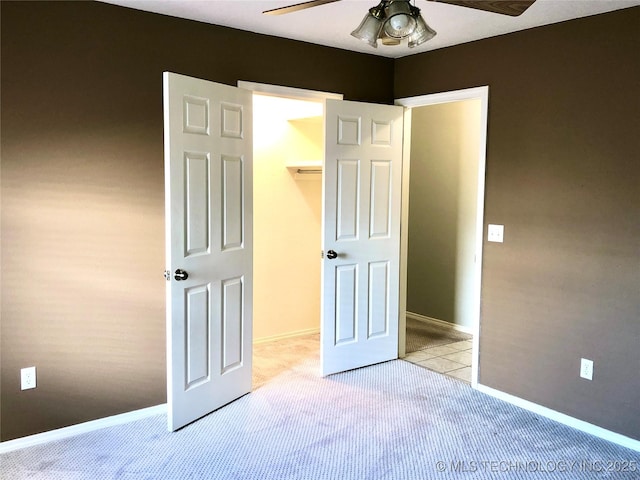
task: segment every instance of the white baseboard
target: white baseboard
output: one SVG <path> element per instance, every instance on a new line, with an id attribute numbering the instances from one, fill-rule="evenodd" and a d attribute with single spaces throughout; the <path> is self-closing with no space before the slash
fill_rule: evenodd
<path id="1" fill-rule="evenodd" d="M 285 339 L 314 334 L 320 333 L 320 328 L 310 328 L 312 329 L 307 329 L 290 332 L 284 334 L 276 335 L 254 339 L 253 344 L 258 344 L 270 342 Z"/>
<path id="2" fill-rule="evenodd" d="M 479 391 L 550 419 L 605 440 L 622 446 L 640 452 L 640 441 L 631 438 L 608 430 L 537 404 L 478 383 L 472 386 Z M 408 318 L 459 331 L 466 333 L 473 334 L 473 329 L 411 312 L 406 312 L 407 319 Z"/>
<path id="3" fill-rule="evenodd" d="M 475 388 L 479 391 L 527 410 L 599 438 L 639 452 L 640 452 L 640 441 L 631 438 L 575 418 L 570 416 L 506 393 L 478 383 Z"/>
<path id="4" fill-rule="evenodd" d="M 46 443 L 60 440 L 101 429 L 109 427 L 123 424 L 153 416 L 167 413 L 167 404 L 159 405 L 99 419 L 75 425 L 54 430 L 0 443 L 0 454 Z"/>
<path id="5" fill-rule="evenodd" d="M 474 333 L 474 328 L 459 325 L 449 322 L 434 318 L 411 312 L 406 312 L 406 317 L 419 321 L 432 324 L 441 327 L 449 328 L 450 329 L 473 335 Z"/>

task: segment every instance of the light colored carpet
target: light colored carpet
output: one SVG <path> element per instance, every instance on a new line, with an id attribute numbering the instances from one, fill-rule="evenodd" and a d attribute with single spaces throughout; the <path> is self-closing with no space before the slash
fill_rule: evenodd
<path id="1" fill-rule="evenodd" d="M 424 349 L 456 342 L 471 339 L 472 335 L 447 328 L 420 321 L 412 318 L 406 318 L 406 352 L 409 353 Z"/>
<path id="2" fill-rule="evenodd" d="M 108 479 L 279 479 L 358 479 L 420 480 L 464 478 L 473 479 L 638 479 L 638 472 L 610 472 L 605 468 L 611 461 L 640 465 L 640 454 L 572 429 L 477 392 L 462 382 L 434 373 L 401 360 L 393 361 L 324 378 L 320 378 L 318 361 L 313 359 L 287 370 L 252 393 L 175 433 L 167 433 L 165 416 L 158 416 L 53 443 L 4 454 L 0 459 L 0 478 L 5 479 L 91 480 Z"/>

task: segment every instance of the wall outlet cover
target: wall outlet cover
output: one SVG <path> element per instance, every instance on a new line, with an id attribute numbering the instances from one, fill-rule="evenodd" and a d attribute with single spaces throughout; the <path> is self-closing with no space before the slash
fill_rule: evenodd
<path id="1" fill-rule="evenodd" d="M 36 388 L 36 368 L 34 365 L 33 367 L 29 367 L 21 369 L 21 390 L 33 389 Z"/>
<path id="2" fill-rule="evenodd" d="M 593 378 L 593 361 L 588 359 L 582 358 L 581 361 L 580 373 L 580 377 L 588 380 L 592 380 Z"/>
<path id="3" fill-rule="evenodd" d="M 494 242 L 503 243 L 504 231 L 504 225 L 488 224 L 488 236 L 487 240 L 490 242 Z"/>

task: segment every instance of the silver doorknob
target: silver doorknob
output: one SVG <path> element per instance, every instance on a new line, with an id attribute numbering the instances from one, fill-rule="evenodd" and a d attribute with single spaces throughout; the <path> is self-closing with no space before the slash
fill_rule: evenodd
<path id="1" fill-rule="evenodd" d="M 327 253 L 327 258 L 330 259 L 334 259 L 338 257 L 338 253 L 333 250 L 328 250 Z"/>
<path id="2" fill-rule="evenodd" d="M 188 273 L 185 271 L 181 269 L 176 269 L 176 271 L 174 273 L 174 277 L 176 281 L 182 281 L 187 279 L 188 277 Z"/>

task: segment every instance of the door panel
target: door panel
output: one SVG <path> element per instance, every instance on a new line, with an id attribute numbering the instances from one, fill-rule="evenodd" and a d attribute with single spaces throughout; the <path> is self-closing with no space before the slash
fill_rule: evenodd
<path id="1" fill-rule="evenodd" d="M 211 328 L 209 310 L 210 298 L 208 286 L 198 286 L 193 288 L 185 289 L 186 301 L 186 314 L 185 319 L 186 323 L 187 343 L 186 356 L 187 354 L 187 389 L 192 388 L 195 384 L 200 383 L 209 377 L 209 332 Z"/>
<path id="2" fill-rule="evenodd" d="M 185 238 L 186 249 L 185 256 L 189 256 L 207 253 L 209 249 L 209 237 L 208 233 L 211 227 L 209 219 L 208 207 L 211 202 L 209 177 L 210 165 L 210 159 L 208 155 L 186 152 L 185 156 L 186 180 L 185 190 L 186 204 L 186 221 Z"/>
<path id="3" fill-rule="evenodd" d="M 391 214 L 390 210 L 391 190 L 391 162 L 387 161 L 371 161 L 370 214 L 370 227 L 369 232 L 370 238 L 388 238 L 390 234 L 390 226 Z"/>
<path id="4" fill-rule="evenodd" d="M 337 208 L 336 212 L 337 218 L 337 240 L 353 240 L 357 239 L 359 219 L 359 197 L 358 193 L 359 169 L 359 160 L 345 160 L 339 159 L 337 162 L 338 167 Z"/>
<path id="5" fill-rule="evenodd" d="M 399 266 L 401 180 L 403 128 L 403 111 L 401 107 L 328 100 L 326 111 L 324 184 L 323 196 L 324 218 L 323 249 L 337 251 L 338 257 L 332 259 L 326 254 L 323 261 L 322 299 L 321 360 L 323 375 L 397 358 L 398 348 Z"/>
<path id="6" fill-rule="evenodd" d="M 378 336 L 384 336 L 388 334 L 388 328 L 390 312 L 388 311 L 390 289 L 389 274 L 389 261 L 383 261 L 381 262 L 374 262 L 369 264 L 369 290 L 368 294 L 369 300 L 368 313 L 369 311 L 368 332 L 368 338 L 372 338 Z"/>
<path id="7" fill-rule="evenodd" d="M 337 306 L 335 314 L 335 344 L 337 345 L 352 342 L 356 340 L 357 316 L 357 303 L 356 299 L 357 285 L 357 265 L 342 265 L 335 268 L 336 279 L 335 284 L 336 288 L 334 293 Z"/>
<path id="8" fill-rule="evenodd" d="M 243 229 L 244 225 L 243 212 L 243 181 L 242 174 L 244 166 L 242 158 L 236 157 L 222 156 L 223 171 L 222 193 L 223 199 L 223 220 L 222 224 L 223 238 L 223 250 L 242 248 L 243 240 Z"/>
<path id="9" fill-rule="evenodd" d="M 249 91 L 170 73 L 164 73 L 164 86 L 167 268 L 171 274 L 167 287 L 167 358 L 168 422 L 170 430 L 175 430 L 228 403 L 251 390 L 252 291 L 252 98 Z M 173 276 L 177 269 L 185 270 L 189 277 L 179 280 Z"/>
<path id="10" fill-rule="evenodd" d="M 242 278 L 235 278 L 224 281 L 222 286 L 223 290 L 222 299 L 223 306 L 222 311 L 222 342 L 221 346 L 222 356 L 222 374 L 243 365 L 243 355 L 242 342 L 243 334 L 242 330 L 243 324 L 242 320 L 243 314 L 243 285 Z"/>

